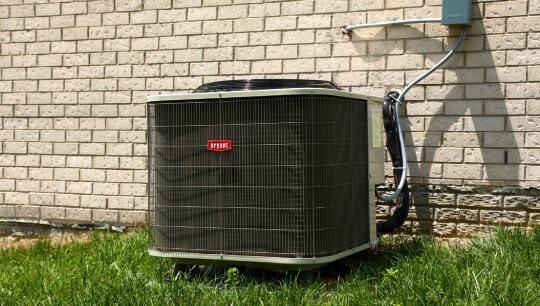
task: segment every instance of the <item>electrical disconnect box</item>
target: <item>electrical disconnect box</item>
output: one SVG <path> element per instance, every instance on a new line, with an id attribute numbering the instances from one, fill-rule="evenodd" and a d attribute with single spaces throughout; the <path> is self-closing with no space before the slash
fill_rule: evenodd
<path id="1" fill-rule="evenodd" d="M 443 0 L 442 11 L 442 25 L 471 25 L 472 21 L 472 0 Z"/>

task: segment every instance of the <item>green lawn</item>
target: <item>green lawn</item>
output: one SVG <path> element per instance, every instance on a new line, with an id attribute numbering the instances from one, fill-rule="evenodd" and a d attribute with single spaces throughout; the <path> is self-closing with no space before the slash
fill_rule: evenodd
<path id="1" fill-rule="evenodd" d="M 170 260 L 147 256 L 147 234 L 145 230 L 124 234 L 95 231 L 88 242 L 78 242 L 62 246 L 52 245 L 48 240 L 40 241 L 30 249 L 13 249 L 0 252 L 0 305 L 83 304 L 159 304 L 224 304 L 279 304 L 384 304 L 479 304 L 483 305 L 504 304 L 540 304 L 540 229 L 536 228 L 526 234 L 521 230 L 496 230 L 487 238 L 473 240 L 468 247 L 459 246 L 451 247 L 440 246 L 428 237 L 416 238 L 391 237 L 382 241 L 379 251 L 364 254 L 362 266 L 340 280 L 319 282 L 311 285 L 300 285 L 294 281 L 294 274 L 250 273 L 235 273 L 231 270 L 175 279 L 171 276 L 172 264 Z"/>

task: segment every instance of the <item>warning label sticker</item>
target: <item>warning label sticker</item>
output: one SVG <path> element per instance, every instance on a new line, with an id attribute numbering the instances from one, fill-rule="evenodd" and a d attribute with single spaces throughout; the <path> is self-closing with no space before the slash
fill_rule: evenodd
<path id="1" fill-rule="evenodd" d="M 372 123 L 372 146 L 375 147 L 382 147 L 382 140 L 381 119 L 381 110 L 376 108 L 372 109 L 372 117 L 371 115 Z"/>

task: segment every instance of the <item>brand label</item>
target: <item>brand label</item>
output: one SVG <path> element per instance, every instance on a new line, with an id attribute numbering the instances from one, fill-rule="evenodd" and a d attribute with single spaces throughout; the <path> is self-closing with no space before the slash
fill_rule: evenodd
<path id="1" fill-rule="evenodd" d="M 222 151 L 231 150 L 232 148 L 232 144 L 231 140 L 208 140 L 207 147 L 208 150 L 217 151 Z"/>

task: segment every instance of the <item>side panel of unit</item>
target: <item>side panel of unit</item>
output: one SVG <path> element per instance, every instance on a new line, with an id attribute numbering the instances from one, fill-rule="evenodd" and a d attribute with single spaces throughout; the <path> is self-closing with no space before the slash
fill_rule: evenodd
<path id="1" fill-rule="evenodd" d="M 384 148 L 383 130 L 382 107 L 382 103 L 377 101 L 370 100 L 367 105 L 368 109 L 368 144 L 369 166 L 369 185 L 371 197 L 369 197 L 370 231 L 370 240 L 373 245 L 377 241 L 376 224 L 376 199 L 374 195 L 375 191 L 375 185 L 385 183 L 384 164 L 385 153 Z"/>

